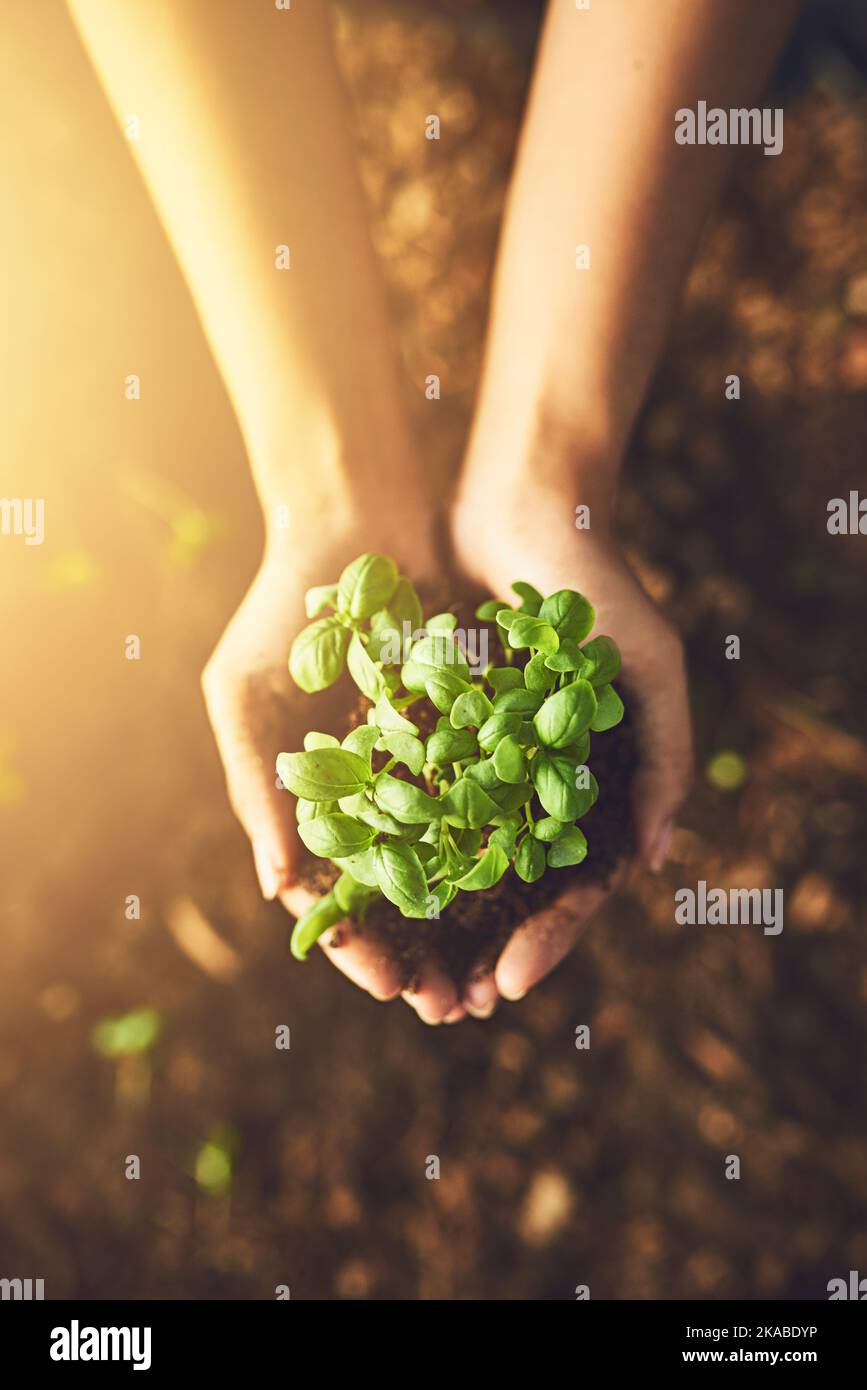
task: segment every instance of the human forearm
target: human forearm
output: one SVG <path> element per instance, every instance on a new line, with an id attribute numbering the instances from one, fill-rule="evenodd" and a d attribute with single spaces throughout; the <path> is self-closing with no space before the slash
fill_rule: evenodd
<path id="1" fill-rule="evenodd" d="M 274 6 L 187 0 L 68 0 L 71 10 L 118 119 L 138 116 L 141 136 L 130 141 L 192 294 L 239 421 L 264 505 L 285 504 L 326 515 L 335 529 L 372 484 L 406 475 L 406 439 L 398 376 L 352 148 L 351 119 L 333 56 L 327 6 L 318 0 L 278 12 Z M 288 246 L 292 267 L 276 269 L 276 250 Z"/>
<path id="2" fill-rule="evenodd" d="M 797 0 L 779 0 L 759 7 L 750 0 L 660 0 L 652 5 L 633 0 L 615 0 L 578 12 L 570 0 L 552 0 L 545 26 L 508 207 L 496 279 L 487 361 L 469 458 L 469 468 L 485 468 L 496 453 L 499 476 L 532 466 L 556 486 L 583 467 L 593 496 L 602 506 L 648 385 L 698 234 L 729 166 L 726 148 L 677 145 L 674 112 L 702 100 L 726 108 L 753 103 L 798 8 Z M 576 269 L 576 246 L 588 247 L 589 269 Z"/>

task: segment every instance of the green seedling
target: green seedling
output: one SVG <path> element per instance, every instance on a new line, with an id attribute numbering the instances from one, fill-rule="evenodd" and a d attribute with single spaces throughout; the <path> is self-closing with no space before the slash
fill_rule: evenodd
<path id="1" fill-rule="evenodd" d="M 588 765 L 591 735 L 612 729 L 623 717 L 623 705 L 612 684 L 620 669 L 620 655 L 609 636 L 587 640 L 596 619 L 593 607 L 580 593 L 565 589 L 545 597 L 526 582 L 513 585 L 520 607 L 490 599 L 475 612 L 478 620 L 496 625 L 505 662 L 472 673 L 450 612 L 425 619 L 417 592 L 387 556 L 366 553 L 347 566 L 337 583 L 309 590 L 306 607 L 311 623 L 295 639 L 288 662 L 292 677 L 301 689 L 312 694 L 333 685 L 346 671 L 370 703 L 366 723 L 351 730 L 342 741 L 330 734 L 308 732 L 302 751 L 279 754 L 276 768 L 283 785 L 297 796 L 298 833 L 310 853 L 330 860 L 339 872 L 333 888 L 296 922 L 291 941 L 292 953 L 301 960 L 326 929 L 350 915 L 360 920 L 374 900 L 384 897 L 409 919 L 439 918 L 460 893 L 491 890 L 511 868 L 525 883 L 533 883 L 549 870 L 578 866 L 589 851 L 578 823 L 596 801 L 599 788 Z"/>

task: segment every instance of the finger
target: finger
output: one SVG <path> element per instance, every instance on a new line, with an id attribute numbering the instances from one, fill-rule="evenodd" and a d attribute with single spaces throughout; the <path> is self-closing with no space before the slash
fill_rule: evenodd
<path id="1" fill-rule="evenodd" d="M 278 722 L 260 678 L 252 678 L 240 685 L 228 683 L 207 667 L 202 682 L 208 712 L 225 772 L 228 796 L 234 811 L 251 841 L 257 875 L 263 896 L 270 901 L 292 880 L 299 844 L 291 811 L 291 799 L 285 789 L 278 787 L 273 755 Z"/>
<path id="2" fill-rule="evenodd" d="M 528 918 L 508 942 L 497 963 L 495 977 L 499 995 L 513 1002 L 521 998 L 542 979 L 569 953 L 582 929 L 610 895 L 611 886 L 596 885 L 578 887 L 568 890 L 550 907 Z"/>
<path id="3" fill-rule="evenodd" d="M 351 981 L 380 1001 L 393 1000 L 400 992 L 404 983 L 403 972 L 392 956 L 384 939 L 369 921 L 361 925 L 350 918 L 325 931 L 318 943 L 331 962 Z M 300 885 L 294 885 L 280 892 L 280 900 L 290 913 L 299 918 L 315 900 L 315 895 Z"/>
<path id="4" fill-rule="evenodd" d="M 656 872 L 665 862 L 676 813 L 689 789 L 693 773 L 691 724 L 682 651 L 678 643 L 666 664 L 665 671 L 657 674 L 655 679 L 644 676 L 637 688 L 642 692 L 637 707 L 638 744 L 642 751 L 641 761 L 634 780 L 632 793 L 639 859 Z"/>
<path id="5" fill-rule="evenodd" d="M 483 973 L 479 974 L 480 965 L 471 971 L 463 993 L 463 1003 L 467 1010 L 473 1012 L 473 1016 L 488 1016 L 486 1010 L 490 1011 L 490 1006 L 496 1004 L 498 994 L 495 976 L 489 961 L 483 966 Z"/>
<path id="6" fill-rule="evenodd" d="M 457 988 L 450 977 L 433 957 L 429 956 L 423 959 L 412 982 L 403 992 L 402 998 L 414 1009 L 423 1022 L 433 1025 L 443 1022 L 458 1004 Z"/>
<path id="7" fill-rule="evenodd" d="M 466 1011 L 462 1005 L 458 1004 L 442 1020 L 444 1024 L 452 1024 L 462 1020 L 466 1015 Z"/>

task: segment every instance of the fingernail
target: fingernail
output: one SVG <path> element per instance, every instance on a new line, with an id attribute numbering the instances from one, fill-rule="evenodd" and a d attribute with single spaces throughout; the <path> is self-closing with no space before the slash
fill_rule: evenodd
<path id="1" fill-rule="evenodd" d="M 269 854 L 259 846 L 254 846 L 254 863 L 262 895 L 268 901 L 273 900 L 281 890 L 287 886 L 288 880 L 288 872 L 285 866 L 278 868 L 273 863 Z"/>
<path id="2" fill-rule="evenodd" d="M 524 998 L 528 991 L 524 990 L 519 992 L 507 992 L 501 989 L 500 992 L 501 997 L 508 1002 L 517 1002 Z"/>
<path id="3" fill-rule="evenodd" d="M 652 845 L 648 856 L 649 866 L 652 872 L 657 873 L 663 868 L 667 859 L 673 834 L 674 822 L 670 818 L 662 827 Z"/>
<path id="4" fill-rule="evenodd" d="M 496 984 L 493 975 L 490 974 L 468 984 L 465 993 L 465 1002 L 477 1009 L 484 1009 L 490 1004 L 496 1002 L 497 994 Z"/>
<path id="5" fill-rule="evenodd" d="M 470 1004 L 466 1004 L 466 1010 L 473 1018 L 482 1020 L 488 1018 L 494 1013 L 496 1006 L 496 1001 L 492 1000 L 489 1004 L 480 1007 Z"/>

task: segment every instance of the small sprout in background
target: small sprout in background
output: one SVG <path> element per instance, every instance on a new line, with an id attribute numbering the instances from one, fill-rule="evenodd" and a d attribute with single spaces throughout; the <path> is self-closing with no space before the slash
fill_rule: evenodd
<path id="1" fill-rule="evenodd" d="M 114 1059 L 148 1052 L 156 1042 L 162 1030 L 161 1016 L 154 1008 L 143 1007 L 116 1018 L 105 1019 L 95 1026 L 91 1035 L 92 1047 L 102 1056 Z"/>
<path id="2" fill-rule="evenodd" d="M 200 1148 L 195 1158 L 194 1175 L 197 1185 L 210 1196 L 218 1197 L 227 1196 L 231 1188 L 235 1162 L 240 1147 L 239 1136 L 232 1126 L 222 1125 L 215 1128 Z"/>
<path id="3" fill-rule="evenodd" d="M 86 549 L 82 549 L 63 551 L 52 559 L 48 571 L 49 587 L 61 592 L 88 589 L 97 585 L 103 577 L 103 572 L 98 560 Z"/>
<path id="4" fill-rule="evenodd" d="M 603 734 L 623 719 L 623 704 L 612 683 L 620 672 L 620 654 L 612 639 L 603 635 L 587 640 L 595 622 L 595 610 L 584 596 L 566 588 L 546 597 L 524 581 L 512 585 L 520 606 L 489 600 L 476 611 L 478 620 L 497 624 L 506 662 L 476 677 L 457 638 L 455 614 L 438 613 L 426 621 L 416 590 L 387 556 L 365 553 L 345 568 L 336 583 L 310 589 L 305 603 L 309 623 L 293 642 L 288 665 L 295 683 L 310 695 L 328 688 L 346 671 L 371 704 L 366 723 L 350 731 L 341 743 L 332 735 L 311 730 L 299 752 L 279 754 L 276 769 L 284 786 L 296 795 L 299 835 L 311 854 L 329 859 L 340 871 L 335 886 L 295 924 L 291 952 L 301 960 L 324 931 L 349 914 L 361 920 L 372 901 L 384 897 L 409 919 L 426 919 L 434 902 L 443 913 L 460 892 L 483 892 L 495 886 L 512 866 L 521 880 L 532 884 L 548 870 L 578 866 L 588 854 L 588 842 L 576 822 L 592 808 L 600 789 L 587 767 L 592 734 Z"/>
<path id="5" fill-rule="evenodd" d="M 169 531 L 169 559 L 178 567 L 190 567 L 197 562 L 201 555 L 228 533 L 226 517 L 205 511 L 175 482 L 151 470 L 138 467 L 127 469 L 122 480 L 123 488 L 132 501 L 157 518 Z"/>
<path id="6" fill-rule="evenodd" d="M 100 1021 L 91 1032 L 91 1045 L 98 1054 L 116 1062 L 115 1091 L 116 1104 L 121 1111 L 139 1112 L 145 1109 L 150 1098 L 151 1067 L 148 1055 L 162 1033 L 162 1020 L 160 1014 L 152 1007 L 143 1007 L 121 1016 Z"/>
<path id="7" fill-rule="evenodd" d="M 736 791 L 744 784 L 748 775 L 748 767 L 745 759 L 737 752 L 730 750 L 723 750 L 712 756 L 707 765 L 706 774 L 709 782 L 719 791 Z"/>

